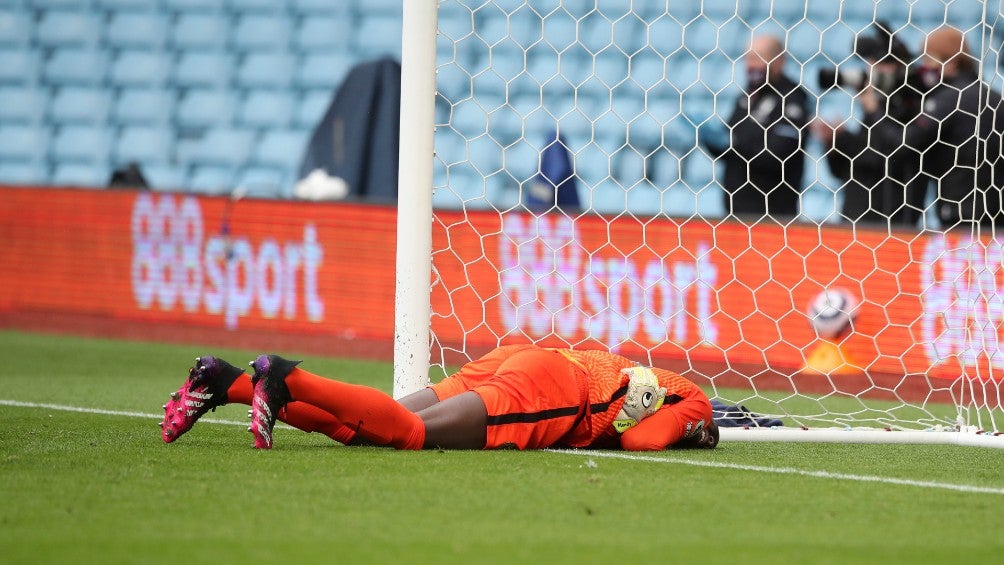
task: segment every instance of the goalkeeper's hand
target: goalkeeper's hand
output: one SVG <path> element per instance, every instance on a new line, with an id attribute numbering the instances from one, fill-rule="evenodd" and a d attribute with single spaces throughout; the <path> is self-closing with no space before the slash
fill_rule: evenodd
<path id="1" fill-rule="evenodd" d="M 644 418 L 658 411 L 662 405 L 667 392 L 664 387 L 660 387 L 658 379 L 650 368 L 637 366 L 624 369 L 620 372 L 629 377 L 624 403 L 615 418 L 614 425 L 616 431 L 620 434 L 641 422 Z"/>

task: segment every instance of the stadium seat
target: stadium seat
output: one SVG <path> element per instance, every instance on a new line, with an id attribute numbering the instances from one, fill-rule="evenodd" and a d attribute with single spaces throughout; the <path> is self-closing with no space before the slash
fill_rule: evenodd
<path id="1" fill-rule="evenodd" d="M 180 128 L 199 129 L 214 126 L 223 126 L 231 124 L 236 108 L 236 100 L 234 95 L 230 90 L 212 89 L 198 89 L 187 92 L 180 100 L 177 108 L 176 123 Z"/>
<path id="2" fill-rule="evenodd" d="M 20 11 L 6 10 L 0 12 L 0 47 L 19 46 L 27 46 L 31 40 L 33 26 L 33 22 L 28 13 Z"/>
<path id="3" fill-rule="evenodd" d="M 49 173 L 47 165 L 41 162 L 32 163 L 26 162 L 8 162 L 0 158 L 0 185 L 39 185 L 47 183 L 49 179 Z"/>
<path id="4" fill-rule="evenodd" d="M 252 51 L 256 50 L 277 51 L 285 51 L 289 47 L 291 35 L 291 22 L 284 16 L 251 14 L 240 17 L 234 27 L 232 39 L 232 46 L 239 51 Z"/>
<path id="5" fill-rule="evenodd" d="M 298 14 L 314 17 L 318 14 L 346 17 L 350 16 L 352 6 L 350 2 L 334 2 L 330 0 L 291 0 L 291 6 L 293 11 Z"/>
<path id="6" fill-rule="evenodd" d="M 108 186 L 111 176 L 111 167 L 106 163 L 58 163 L 55 167 L 50 183 L 56 186 L 68 186 L 80 188 L 103 188 Z"/>
<path id="7" fill-rule="evenodd" d="M 43 163 L 47 154 L 49 141 L 51 136 L 48 128 L 43 126 L 29 125 L 0 125 L 0 162 L 5 162 L 0 171 L 5 167 L 7 162 L 38 164 Z"/>
<path id="8" fill-rule="evenodd" d="M 238 123 L 249 127 L 260 128 L 287 128 L 292 122 L 295 100 L 291 92 L 283 90 L 278 91 L 268 90 L 261 91 L 251 91 L 241 104 L 238 113 Z"/>
<path id="9" fill-rule="evenodd" d="M 43 13 L 36 27 L 36 40 L 41 46 L 49 48 L 64 47 L 91 47 L 97 44 L 101 35 L 101 23 L 96 15 L 85 12 L 71 11 L 48 11 Z"/>
<path id="10" fill-rule="evenodd" d="M 114 162 L 121 164 L 133 162 L 139 163 L 145 171 L 148 166 L 168 164 L 173 157 L 174 141 L 174 133 L 165 127 L 125 127 L 115 141 L 113 157 Z"/>
<path id="11" fill-rule="evenodd" d="M 234 183 L 236 171 L 232 168 L 215 166 L 202 166 L 194 168 L 191 174 L 185 182 L 186 186 L 192 190 L 198 193 L 210 195 L 222 195 L 231 193 L 235 187 Z"/>
<path id="12" fill-rule="evenodd" d="M 352 45 L 362 58 L 372 58 L 383 54 L 390 55 L 400 60 L 401 56 L 402 22 L 400 15 L 392 16 L 370 16 L 363 18 L 354 31 Z M 367 4 L 367 14 L 371 5 Z"/>
<path id="13" fill-rule="evenodd" d="M 57 50 L 46 63 L 44 69 L 44 77 L 49 84 L 54 86 L 73 85 L 98 85 L 103 82 L 107 73 L 108 62 L 106 52 L 96 49 L 79 49 L 70 48 Z"/>
<path id="14" fill-rule="evenodd" d="M 238 85 L 244 88 L 269 88 L 288 89 L 293 82 L 293 77 L 297 67 L 295 57 L 285 53 L 260 52 L 247 54 L 238 69 L 236 79 Z"/>
<path id="15" fill-rule="evenodd" d="M 53 95 L 49 113 L 49 119 L 57 125 L 76 124 L 86 124 L 99 125 L 107 122 L 111 107 L 111 93 L 104 88 L 86 87 L 66 87 L 60 89 Z"/>
<path id="16" fill-rule="evenodd" d="M 666 14 L 659 17 L 649 21 L 645 33 L 647 37 L 648 46 L 658 54 L 664 57 L 669 57 L 678 54 L 683 47 L 684 25 Z"/>
<path id="17" fill-rule="evenodd" d="M 17 47 L 13 48 L 0 48 L 0 84 L 32 85 L 36 83 L 39 77 L 39 73 L 41 57 L 37 51 Z"/>
<path id="18" fill-rule="evenodd" d="M 287 6 L 285 1 L 268 0 L 226 0 L 225 3 L 228 10 L 233 13 L 243 14 L 248 13 L 261 13 L 265 14 L 282 13 L 286 11 Z"/>
<path id="19" fill-rule="evenodd" d="M 62 127 L 54 138 L 51 149 L 50 156 L 57 165 L 67 163 L 83 163 L 107 165 L 112 152 L 113 134 L 112 130 L 102 124 L 101 126 L 72 126 Z"/>
<path id="20" fill-rule="evenodd" d="M 268 130 L 263 135 L 253 151 L 252 163 L 284 169 L 296 174 L 303 159 L 309 137 L 309 131 L 303 130 Z"/>
<path id="21" fill-rule="evenodd" d="M 288 173 L 274 168 L 262 167 L 251 167 L 238 171 L 236 176 L 235 187 L 239 187 L 244 190 L 247 196 L 259 198 L 281 198 L 291 195 L 292 182 Z"/>
<path id="22" fill-rule="evenodd" d="M 355 59 L 347 53 L 312 53 L 304 56 L 302 63 L 296 70 L 295 77 L 295 85 L 302 89 L 329 89 L 333 91 L 340 85 L 351 68 L 355 63 Z"/>
<path id="23" fill-rule="evenodd" d="M 230 53 L 193 51 L 194 52 L 182 52 L 175 66 L 173 79 L 177 87 L 188 88 L 221 87 L 228 84 L 234 68 L 234 58 Z"/>
<path id="24" fill-rule="evenodd" d="M 175 22 L 171 32 L 171 42 L 174 48 L 180 50 L 196 50 L 203 49 L 218 50 L 224 47 L 228 39 L 230 30 L 226 19 L 222 14 L 208 13 L 186 13 L 180 15 Z"/>
<path id="25" fill-rule="evenodd" d="M 169 122 L 173 113 L 175 101 L 174 95 L 169 90 L 140 88 L 123 90 L 116 99 L 112 116 L 116 123 L 127 126 L 140 125 L 163 125 Z"/>
<path id="26" fill-rule="evenodd" d="M 89 2 L 76 0 L 26 0 L 25 3 L 34 9 L 42 11 L 55 10 L 72 10 L 81 11 L 89 8 Z"/>
<path id="27" fill-rule="evenodd" d="M 294 125 L 304 128 L 313 129 L 324 115 L 334 96 L 334 92 L 326 89 L 319 90 L 311 90 L 304 93 L 296 110 Z"/>
<path id="28" fill-rule="evenodd" d="M 187 174 L 184 168 L 170 164 L 147 164 L 142 166 L 141 170 L 145 178 L 152 189 L 160 191 L 178 191 L 183 189 L 186 185 Z"/>
<path id="29" fill-rule="evenodd" d="M 136 11 L 147 12 L 157 9 L 159 4 L 159 0 L 95 0 L 97 7 L 106 10 L 114 12 Z"/>
<path id="30" fill-rule="evenodd" d="M 317 17 L 304 18 L 296 33 L 295 46 L 302 51 L 328 51 L 344 49 L 347 45 L 351 30 L 351 20 L 344 17 L 333 17 L 315 16 Z"/>
<path id="31" fill-rule="evenodd" d="M 44 116 L 47 103 L 46 90 L 31 86 L 6 86 L 0 88 L 0 98 L 3 102 L 0 106 L 0 123 L 12 123 L 28 125 L 38 124 Z"/>
<path id="32" fill-rule="evenodd" d="M 192 12 L 201 12 L 218 13 L 223 11 L 224 5 L 224 0 L 162 0 L 163 9 L 173 12 L 179 13 Z"/>
<path id="33" fill-rule="evenodd" d="M 144 13 L 133 12 L 114 13 L 107 25 L 106 39 L 109 46 L 118 49 L 160 49 L 166 44 L 168 27 L 167 19 L 160 14 L 155 12 Z"/>
<path id="34" fill-rule="evenodd" d="M 165 85 L 171 73 L 171 63 L 170 56 L 164 51 L 125 51 L 118 54 L 112 63 L 110 78 L 112 84 L 119 87 L 160 87 Z"/>
<path id="35" fill-rule="evenodd" d="M 255 141 L 255 132 L 247 129 L 220 128 L 208 130 L 204 136 L 195 143 L 193 154 L 185 156 L 185 161 L 198 165 L 211 165 L 226 166 L 235 168 L 245 165 L 251 156 Z"/>

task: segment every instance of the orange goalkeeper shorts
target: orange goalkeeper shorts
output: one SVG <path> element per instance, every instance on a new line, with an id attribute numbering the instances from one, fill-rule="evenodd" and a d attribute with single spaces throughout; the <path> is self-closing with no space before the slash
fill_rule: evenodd
<path id="1" fill-rule="evenodd" d="M 524 345 L 499 348 L 465 366 L 459 371 L 431 387 L 441 401 L 469 390 L 477 393 L 486 406 L 488 416 L 486 449 L 508 448 L 539 449 L 552 446 L 576 426 L 581 419 L 588 399 L 588 384 L 586 374 L 565 356 L 554 350 Z"/>

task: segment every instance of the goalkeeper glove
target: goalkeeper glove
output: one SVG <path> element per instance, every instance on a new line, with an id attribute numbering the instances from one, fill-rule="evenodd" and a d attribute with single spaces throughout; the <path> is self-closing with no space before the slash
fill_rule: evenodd
<path id="1" fill-rule="evenodd" d="M 658 379 L 650 368 L 638 366 L 624 369 L 620 372 L 629 377 L 624 401 L 613 423 L 616 431 L 622 433 L 641 422 L 644 418 L 656 412 L 662 405 L 667 392 L 664 387 L 660 387 Z"/>

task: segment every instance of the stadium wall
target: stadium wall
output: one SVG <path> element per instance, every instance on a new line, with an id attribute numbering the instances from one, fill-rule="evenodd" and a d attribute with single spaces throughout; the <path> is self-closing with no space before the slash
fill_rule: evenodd
<path id="1" fill-rule="evenodd" d="M 805 373 L 806 362 L 820 342 L 803 311 L 824 285 L 845 287 L 863 299 L 855 330 L 838 344 L 854 364 L 871 376 L 955 378 L 962 374 L 1001 377 L 1004 361 L 1000 348 L 1004 251 L 999 241 L 974 242 L 956 235 L 849 231 L 842 228 L 759 226 L 659 219 L 644 223 L 598 217 L 438 211 L 434 225 L 435 249 L 448 249 L 434 256 L 433 324 L 441 346 L 460 342 L 476 350 L 527 337 L 546 344 L 608 347 L 634 357 L 649 355 L 715 376 L 724 367 L 765 367 L 781 375 Z M 392 207 L 346 203 L 316 203 L 212 197 L 134 191 L 0 188 L 0 238 L 4 267 L 0 276 L 0 318 L 8 328 L 44 319 L 101 320 L 105 328 L 134 327 L 131 337 L 158 336 L 158 328 L 175 328 L 188 337 L 258 336 L 264 343 L 315 344 L 320 353 L 388 357 L 392 351 L 396 212 Z"/>

